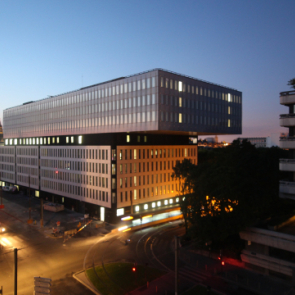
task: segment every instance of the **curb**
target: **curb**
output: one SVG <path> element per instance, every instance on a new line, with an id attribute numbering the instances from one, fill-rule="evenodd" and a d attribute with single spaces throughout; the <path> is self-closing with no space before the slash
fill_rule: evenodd
<path id="1" fill-rule="evenodd" d="M 73 278 L 83 285 L 95 294 L 98 295 L 102 295 L 102 294 L 98 292 L 96 288 L 89 282 L 87 283 L 89 284 L 86 283 L 82 280 L 77 277 L 77 275 L 78 275 L 83 272 L 85 273 L 85 271 L 83 270 L 78 272 L 77 272 L 73 274 Z M 86 275 L 85 276 L 86 278 Z"/>

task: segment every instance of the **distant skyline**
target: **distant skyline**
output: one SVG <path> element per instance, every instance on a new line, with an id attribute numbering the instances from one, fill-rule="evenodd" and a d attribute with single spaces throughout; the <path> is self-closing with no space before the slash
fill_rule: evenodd
<path id="1" fill-rule="evenodd" d="M 279 115 L 286 113 L 286 109 L 279 104 L 279 92 L 292 90 L 287 84 L 289 80 L 295 77 L 295 63 L 294 56 L 295 40 L 294 36 L 295 26 L 294 15 L 295 1 L 158 1 L 93 1 L 36 1 L 0 1 L 1 44 L 0 49 L 0 119 L 3 124 L 3 110 L 30 101 L 38 100 L 70 91 L 90 85 L 156 68 L 162 68 L 236 89 L 243 92 L 243 135 L 219 136 L 220 140 L 231 141 L 238 137 L 256 137 L 269 136 L 273 133 L 288 132 L 279 126 Z"/>

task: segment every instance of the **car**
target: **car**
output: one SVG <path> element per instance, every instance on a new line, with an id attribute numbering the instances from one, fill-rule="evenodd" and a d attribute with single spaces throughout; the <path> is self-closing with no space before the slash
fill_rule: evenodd
<path id="1" fill-rule="evenodd" d="M 18 191 L 17 187 L 15 186 L 3 186 L 2 189 L 3 191 L 11 193 L 17 193 Z"/>

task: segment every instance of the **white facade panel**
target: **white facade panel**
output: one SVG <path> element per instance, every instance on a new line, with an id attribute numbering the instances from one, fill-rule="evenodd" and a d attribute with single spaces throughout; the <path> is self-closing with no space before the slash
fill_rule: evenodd
<path id="1" fill-rule="evenodd" d="M 6 181 L 11 183 L 15 183 L 15 147 L 4 146 L 0 146 L 0 180 L 2 181 Z"/>
<path id="2" fill-rule="evenodd" d="M 40 190 L 49 192 L 85 202 L 102 206 L 109 208 L 111 207 L 111 146 L 40 146 L 40 175 L 41 179 Z"/>
<path id="3" fill-rule="evenodd" d="M 39 150 L 38 146 L 16 146 L 16 163 L 17 177 L 16 182 L 17 184 L 33 188 L 39 190 Z"/>

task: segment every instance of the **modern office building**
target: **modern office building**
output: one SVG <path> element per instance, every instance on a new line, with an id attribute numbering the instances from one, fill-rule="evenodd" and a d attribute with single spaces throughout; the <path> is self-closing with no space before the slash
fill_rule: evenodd
<path id="1" fill-rule="evenodd" d="M 283 181 L 280 181 L 280 185 L 279 189 L 281 198 L 287 198 L 295 200 L 295 91 L 281 92 L 280 95 L 280 104 L 288 107 L 288 113 L 280 115 L 280 126 L 289 128 L 289 135 L 287 136 L 281 137 L 280 142 L 280 147 L 284 149 L 289 149 L 289 159 L 280 159 L 279 167 L 281 171 L 285 171 L 289 172 L 289 178 Z"/>
<path id="2" fill-rule="evenodd" d="M 37 196 L 64 203 L 67 208 L 74 206 L 75 210 L 89 212 L 109 222 L 114 222 L 127 215 L 139 216 L 172 210 L 179 207 L 178 182 L 171 177 L 175 163 L 187 158 L 197 165 L 197 135 L 241 134 L 242 100 L 242 93 L 234 89 L 160 69 L 155 69 L 149 71 L 104 82 L 59 95 L 13 107 L 4 111 L 3 124 L 5 145 L 0 148 L 0 162 L 1 180 L 7 184 L 18 184 L 21 188 L 30 186 Z"/>

